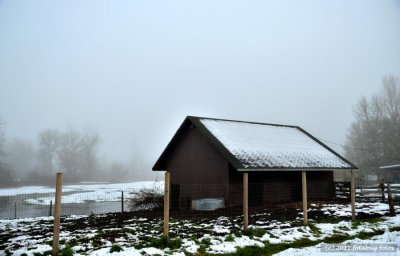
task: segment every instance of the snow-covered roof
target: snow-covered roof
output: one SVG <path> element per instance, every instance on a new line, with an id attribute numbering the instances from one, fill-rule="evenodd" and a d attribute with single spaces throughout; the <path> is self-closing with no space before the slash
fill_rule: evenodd
<path id="1" fill-rule="evenodd" d="M 345 159 L 307 133 L 299 127 L 246 122 L 203 118 L 199 118 L 200 122 L 239 162 L 243 170 L 250 169 L 352 169 L 357 168 Z"/>
<path id="2" fill-rule="evenodd" d="M 153 167 L 152 170 L 166 170 L 167 164 L 167 160 L 173 150 L 187 131 L 194 127 L 200 132 L 209 143 L 238 171 L 258 171 L 281 170 L 322 170 L 345 169 L 357 169 L 357 167 L 299 127 L 293 126 L 249 122 L 188 116 L 182 124 Z"/>
<path id="3" fill-rule="evenodd" d="M 397 164 L 395 165 L 382 166 L 378 168 L 380 169 L 387 170 L 400 170 L 400 164 Z"/>

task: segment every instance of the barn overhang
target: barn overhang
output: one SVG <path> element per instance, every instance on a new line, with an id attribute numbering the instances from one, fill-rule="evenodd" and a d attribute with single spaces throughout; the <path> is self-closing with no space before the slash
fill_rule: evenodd
<path id="1" fill-rule="evenodd" d="M 382 166 L 378 168 L 385 171 L 400 171 L 400 164 L 397 164 L 395 165 Z"/>
<path id="2" fill-rule="evenodd" d="M 312 168 L 298 168 L 294 169 L 276 168 L 264 169 L 266 168 L 262 169 L 237 169 L 237 171 L 242 172 L 267 172 L 286 171 L 296 171 L 300 172 L 305 171 L 309 172 L 309 171 L 313 172 L 326 171 L 355 171 L 358 169 L 346 168 L 337 169 L 331 168 L 320 168 L 316 169 Z"/>

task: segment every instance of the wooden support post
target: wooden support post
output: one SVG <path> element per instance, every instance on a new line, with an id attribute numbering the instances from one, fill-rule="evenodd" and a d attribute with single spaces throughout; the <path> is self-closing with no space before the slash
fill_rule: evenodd
<path id="1" fill-rule="evenodd" d="M 121 191 L 121 210 L 122 214 L 124 211 L 124 193 L 125 192 Z"/>
<path id="2" fill-rule="evenodd" d="M 51 199 L 49 208 L 49 212 L 48 216 L 52 216 L 52 201 Z"/>
<path id="3" fill-rule="evenodd" d="M 352 217 L 352 221 L 355 221 L 356 217 L 355 210 L 355 177 L 354 170 L 351 170 L 351 203 Z"/>
<path id="4" fill-rule="evenodd" d="M 394 200 L 390 184 L 388 182 L 387 187 L 388 200 L 389 210 L 389 216 L 393 216 L 397 215 L 395 213 L 394 203 Z"/>
<path id="5" fill-rule="evenodd" d="M 243 230 L 246 231 L 248 230 L 248 173 L 246 172 L 244 173 L 243 174 Z"/>
<path id="6" fill-rule="evenodd" d="M 55 198 L 54 222 L 53 241 L 53 246 L 52 255 L 55 256 L 59 254 L 59 238 L 60 226 L 61 206 L 62 185 L 62 173 L 57 173 L 56 189 Z"/>
<path id="7" fill-rule="evenodd" d="M 306 225 L 308 224 L 307 204 L 307 183 L 306 172 L 304 171 L 302 171 L 302 191 L 303 209 L 303 224 Z"/>
<path id="8" fill-rule="evenodd" d="M 169 208 L 170 190 L 170 174 L 169 172 L 165 172 L 164 197 L 164 218 L 163 235 L 168 237 L 169 233 Z"/>
<path id="9" fill-rule="evenodd" d="M 379 186 L 381 191 L 381 200 L 383 204 L 385 201 L 385 189 L 384 180 L 382 177 L 380 184 L 379 182 Z"/>

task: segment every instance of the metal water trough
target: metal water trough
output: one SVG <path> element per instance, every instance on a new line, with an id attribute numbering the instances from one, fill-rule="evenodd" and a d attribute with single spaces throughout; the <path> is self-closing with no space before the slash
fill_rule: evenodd
<path id="1" fill-rule="evenodd" d="M 193 210 L 206 211 L 210 211 L 215 210 L 220 208 L 224 208 L 225 204 L 225 202 L 224 198 L 204 198 L 202 199 L 192 200 L 192 208 Z"/>

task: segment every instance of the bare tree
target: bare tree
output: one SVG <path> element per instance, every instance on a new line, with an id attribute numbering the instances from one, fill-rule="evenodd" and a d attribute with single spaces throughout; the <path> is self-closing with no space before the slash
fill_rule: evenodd
<path id="1" fill-rule="evenodd" d="M 5 162 L 5 158 L 6 154 L 5 147 L 6 140 L 5 133 L 4 124 L 0 117 L 0 178 L 0 185 L 3 186 L 12 185 L 13 181 L 12 173 L 10 168 L 9 167 Z"/>
<path id="2" fill-rule="evenodd" d="M 18 138 L 14 138 L 6 144 L 7 158 L 7 162 L 11 169 L 13 170 L 15 177 L 20 179 L 24 177 L 28 173 L 34 169 L 36 165 L 36 161 L 37 153 L 33 144 L 31 141 Z"/>
<path id="3" fill-rule="evenodd" d="M 56 129 L 47 129 L 39 134 L 39 151 L 41 167 L 45 172 L 56 172 L 59 167 L 57 158 L 60 145 L 60 132 Z"/>
<path id="4" fill-rule="evenodd" d="M 98 134 L 88 134 L 82 135 L 76 131 L 70 130 L 61 134 L 61 145 L 59 153 L 60 164 L 63 169 L 70 174 L 76 178 L 85 178 L 91 174 L 96 170 L 97 166 L 97 147 L 99 140 Z"/>
<path id="5" fill-rule="evenodd" d="M 366 173 L 373 173 L 377 170 L 379 166 L 391 164 L 396 164 L 400 163 L 400 82 L 398 78 L 393 76 L 385 76 L 383 80 L 383 88 L 369 99 L 362 97 L 357 103 L 354 108 L 354 115 L 356 120 L 352 123 L 347 137 L 346 148 L 346 156 L 353 161 Z"/>
<path id="6" fill-rule="evenodd" d="M 0 119 L 0 161 L 1 163 L 4 159 L 5 155 L 5 141 L 6 143 L 4 128 L 4 124 L 1 118 Z"/>
<path id="7" fill-rule="evenodd" d="M 78 176 L 79 167 L 80 149 L 80 143 L 81 137 L 79 133 L 73 130 L 69 130 L 60 134 L 60 144 L 59 149 L 57 152 L 60 165 L 60 169 L 64 172 L 67 173 L 74 178 Z"/>
<path id="8" fill-rule="evenodd" d="M 85 173 L 89 175 L 94 173 L 98 168 L 97 149 L 97 147 L 99 143 L 99 136 L 96 134 L 86 134 L 82 136 L 80 143 L 81 144 L 80 149 L 80 167 Z"/>

